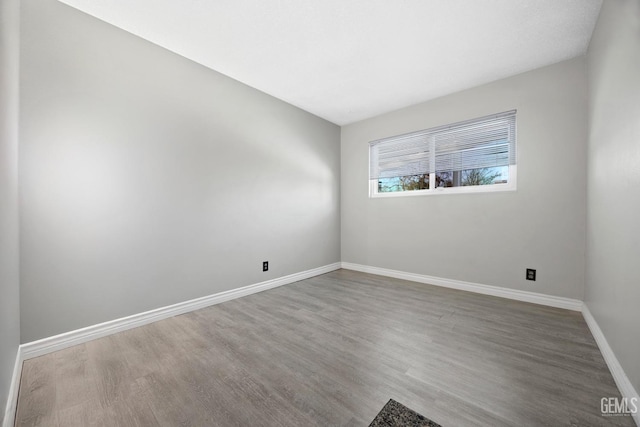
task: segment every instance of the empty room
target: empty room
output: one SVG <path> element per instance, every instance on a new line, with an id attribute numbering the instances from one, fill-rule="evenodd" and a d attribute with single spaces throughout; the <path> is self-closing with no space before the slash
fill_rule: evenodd
<path id="1" fill-rule="evenodd" d="M 634 270 L 640 251 L 640 0 L 270 1 L 243 0 L 183 1 L 0 0 L 0 397 L 2 426 L 60 426 L 640 426 L 640 280 Z"/>

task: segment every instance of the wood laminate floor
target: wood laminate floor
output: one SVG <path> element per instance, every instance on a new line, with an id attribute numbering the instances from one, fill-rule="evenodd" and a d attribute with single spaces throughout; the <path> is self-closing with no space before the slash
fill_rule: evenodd
<path id="1" fill-rule="evenodd" d="M 26 361 L 23 368 L 16 419 L 16 426 L 338 426 L 367 426 L 390 397 L 446 427 L 471 426 L 566 426 L 635 425 L 630 417 L 603 417 L 600 413 L 600 398 L 621 396 L 580 313 L 339 269 L 327 274 L 147 325 Z"/>

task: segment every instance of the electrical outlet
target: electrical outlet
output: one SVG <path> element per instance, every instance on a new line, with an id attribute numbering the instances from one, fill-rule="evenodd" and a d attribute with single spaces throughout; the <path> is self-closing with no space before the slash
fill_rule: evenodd
<path id="1" fill-rule="evenodd" d="M 526 271 L 526 280 L 535 281 L 536 279 L 536 270 L 527 268 Z"/>
<path id="2" fill-rule="evenodd" d="M 269 268 L 268 261 L 264 261 L 263 264 L 263 272 L 269 271 L 268 270 Z"/>

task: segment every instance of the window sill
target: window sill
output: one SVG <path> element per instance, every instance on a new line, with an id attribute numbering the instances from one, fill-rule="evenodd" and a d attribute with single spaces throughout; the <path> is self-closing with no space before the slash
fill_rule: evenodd
<path id="1" fill-rule="evenodd" d="M 374 190 L 376 189 L 371 187 L 369 197 L 372 198 L 391 198 L 402 197 L 425 196 L 447 195 L 460 194 L 486 193 L 512 191 L 517 191 L 516 183 L 506 183 L 504 184 L 499 184 L 479 186 L 468 186 L 454 187 L 440 188 L 425 190 L 404 191 L 381 193 Z M 372 187 L 376 184 L 373 182 Z"/>

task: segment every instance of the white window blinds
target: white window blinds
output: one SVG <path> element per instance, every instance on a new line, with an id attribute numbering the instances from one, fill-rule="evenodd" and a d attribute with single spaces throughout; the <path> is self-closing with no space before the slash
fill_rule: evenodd
<path id="1" fill-rule="evenodd" d="M 449 171 L 460 171 L 472 169 L 516 165 L 516 110 L 439 127 L 370 142 L 370 179 L 380 179 L 410 176 Z"/>

